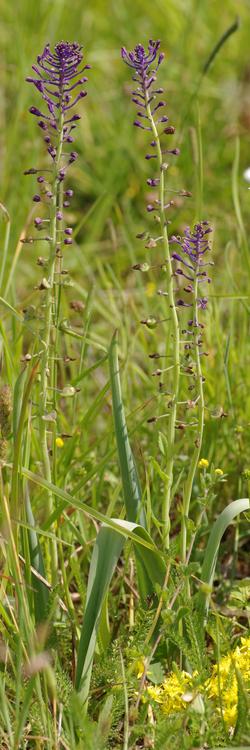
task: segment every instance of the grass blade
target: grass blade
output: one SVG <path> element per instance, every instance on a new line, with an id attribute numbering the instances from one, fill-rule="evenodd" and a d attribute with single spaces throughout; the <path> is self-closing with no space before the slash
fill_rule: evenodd
<path id="1" fill-rule="evenodd" d="M 204 560 L 201 573 L 201 580 L 211 588 L 213 583 L 216 564 L 220 545 L 222 537 L 227 528 L 238 514 L 247 511 L 250 507 L 250 503 L 249 499 L 238 499 L 238 500 L 231 502 L 220 514 L 214 524 L 211 531 L 206 549 Z M 210 595 L 209 593 L 201 591 L 199 595 L 199 603 L 201 603 L 201 608 L 203 615 L 208 608 Z"/>
<path id="2" fill-rule="evenodd" d="M 78 655 L 76 677 L 76 689 L 81 692 L 82 701 L 86 704 L 88 698 L 92 667 L 98 628 L 102 608 L 112 576 L 124 545 L 124 539 L 121 535 L 104 525 L 99 532 L 94 547 L 90 567 L 88 583 L 86 605 L 81 634 Z M 151 544 L 152 549 L 144 548 L 140 556 L 141 563 L 151 581 L 153 588 L 157 582 L 162 587 L 165 575 L 165 565 L 150 536 L 144 528 L 134 523 L 126 521 L 118 521 L 127 536 L 133 532 L 133 538 L 137 549 L 143 539 Z"/>
<path id="3" fill-rule="evenodd" d="M 104 526 L 103 526 L 98 533 L 94 547 L 91 560 L 88 581 L 86 605 L 82 627 L 77 660 L 76 681 L 76 689 L 81 690 L 83 702 L 87 701 L 97 634 L 99 620 L 103 603 L 118 560 L 120 556 L 124 543 L 123 537 L 115 532 Z"/>
<path id="4" fill-rule="evenodd" d="M 109 354 L 109 361 L 112 397 L 114 422 L 118 455 L 121 473 L 123 491 L 127 520 L 133 522 L 139 520 L 141 526 L 146 528 L 146 520 L 144 511 L 142 507 L 142 494 L 139 477 L 132 450 L 130 445 L 126 420 L 122 397 L 118 357 L 118 333 L 116 331 L 112 339 Z M 135 553 L 139 593 L 143 602 L 153 593 L 154 587 L 154 576 L 152 579 L 150 565 L 148 567 L 145 556 L 141 556 L 139 547 L 136 544 Z"/>
<path id="5" fill-rule="evenodd" d="M 155 546 L 147 532 L 145 532 L 145 536 L 136 536 L 130 528 L 130 524 L 119 519 L 108 518 L 102 513 L 97 510 L 90 507 L 82 501 L 75 498 L 69 493 L 26 468 L 23 465 L 20 469 L 21 474 L 26 477 L 39 486 L 45 489 L 50 489 L 54 496 L 59 498 L 64 501 L 62 508 L 71 507 L 86 513 L 90 517 L 105 524 L 125 538 L 129 538 L 149 550 L 155 551 Z M 124 524 L 128 524 L 125 530 Z"/>
<path id="6" fill-rule="evenodd" d="M 0 210 L 4 221 L 6 225 L 4 240 L 3 245 L 2 258 L 0 272 L 0 293 L 2 293 L 3 283 L 5 273 L 5 269 L 7 260 L 8 246 L 9 246 L 10 230 L 11 226 L 9 213 L 4 205 L 0 202 Z"/>
<path id="7" fill-rule="evenodd" d="M 114 420 L 117 448 L 121 473 L 124 499 L 127 519 L 132 522 L 139 521 L 142 527 L 146 527 L 145 515 L 141 506 L 142 500 L 142 495 L 138 473 L 132 451 L 130 445 L 122 397 L 119 371 L 118 354 L 118 336 L 116 331 L 112 339 L 109 354 L 109 361 L 111 384 Z"/>
<path id="8" fill-rule="evenodd" d="M 29 496 L 27 491 L 25 501 L 26 517 L 30 527 L 28 530 L 29 545 L 30 551 L 30 561 L 32 566 L 38 573 L 40 577 L 36 577 L 32 572 L 32 581 L 34 592 L 34 603 L 35 619 L 37 624 L 45 620 L 48 615 L 49 601 L 49 590 L 43 583 L 42 578 L 46 578 L 45 568 L 43 558 L 42 552 L 38 537 L 35 528 L 35 523 Z"/>

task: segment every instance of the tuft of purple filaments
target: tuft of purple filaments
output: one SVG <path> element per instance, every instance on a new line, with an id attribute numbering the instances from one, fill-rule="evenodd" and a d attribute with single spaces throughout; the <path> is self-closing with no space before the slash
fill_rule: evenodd
<path id="1" fill-rule="evenodd" d="M 145 159 L 157 165 L 158 174 L 147 179 L 147 185 L 158 190 L 155 200 L 150 196 L 150 201 L 147 206 L 147 212 L 153 214 L 160 213 L 162 226 L 166 227 L 165 213 L 174 205 L 174 201 L 167 199 L 164 187 L 164 170 L 168 169 L 168 164 L 164 162 L 164 155 L 178 156 L 181 151 L 177 148 L 166 148 L 162 143 L 162 139 L 175 133 L 175 127 L 168 124 L 168 117 L 164 112 L 166 102 L 162 99 L 163 89 L 158 86 L 157 75 L 159 67 L 164 59 L 164 53 L 160 52 L 160 40 L 155 41 L 150 39 L 146 50 L 142 44 L 137 45 L 133 51 L 129 52 L 123 46 L 121 50 L 121 55 L 123 60 L 133 73 L 132 80 L 137 84 L 132 92 L 132 100 L 137 108 L 136 118 L 133 123 L 135 127 L 149 132 L 150 142 L 149 153 L 145 154 Z M 155 245 L 163 238 L 155 239 Z M 182 191 L 182 195 L 188 195 L 187 191 Z"/>
<path id="2" fill-rule="evenodd" d="M 160 65 L 164 58 L 164 53 L 159 53 L 160 41 L 149 40 L 147 52 L 142 44 L 138 44 L 133 51 L 129 52 L 122 46 L 121 53 L 122 59 L 134 72 L 132 78 L 138 85 L 132 93 L 132 101 L 138 106 L 137 114 L 137 118 L 134 122 L 135 126 L 151 132 L 152 128 L 147 112 L 148 105 L 154 102 L 151 112 L 153 117 L 157 111 L 166 105 L 165 101 L 159 100 L 156 104 L 154 101 L 157 95 L 163 94 L 163 88 L 153 88 L 157 80 L 157 72 Z M 156 124 L 168 122 L 168 116 L 159 114 L 155 120 Z M 164 129 L 162 134 L 171 135 L 175 132 L 174 126 L 171 126 Z M 162 152 L 178 155 L 179 149 L 169 150 L 169 149 Z M 147 154 L 145 158 L 148 159 L 157 158 L 156 154 Z M 150 144 L 153 149 L 156 145 L 156 142 L 154 139 Z"/>
<path id="3" fill-rule="evenodd" d="M 41 111 L 37 106 L 31 106 L 29 112 L 38 118 L 38 125 L 43 133 L 47 151 L 54 165 L 53 173 L 58 185 L 64 181 L 68 166 L 77 159 L 76 151 L 62 154 L 62 144 L 72 144 L 74 140 L 73 133 L 77 123 L 81 118 L 79 114 L 73 113 L 73 108 L 88 94 L 82 87 L 88 80 L 86 76 L 82 74 L 91 66 L 82 64 L 83 58 L 82 47 L 77 43 L 61 41 L 57 44 L 52 52 L 48 43 L 41 54 L 37 58 L 37 64 L 31 66 L 36 76 L 30 76 L 25 79 L 34 85 L 41 95 L 43 100 L 47 107 L 47 111 Z M 36 193 L 32 199 L 39 204 L 41 200 L 47 204 L 53 197 L 53 189 L 47 178 L 40 175 L 36 179 L 40 189 L 40 193 Z M 63 207 L 67 208 L 70 204 L 69 199 L 73 195 L 73 191 L 69 190 L 64 193 Z M 36 174 L 52 170 L 38 170 L 31 168 L 23 174 Z M 41 222 L 35 218 L 35 227 L 41 229 Z"/>
<path id="4" fill-rule="evenodd" d="M 207 221 L 202 221 L 194 226 L 193 231 L 187 226 L 184 231 L 184 237 L 176 236 L 171 236 L 170 243 L 176 244 L 180 247 L 181 252 L 172 252 L 172 259 L 182 265 L 176 269 L 174 273 L 175 276 L 181 276 L 189 282 L 184 291 L 194 293 L 194 284 L 210 283 L 211 280 L 206 269 L 208 265 L 213 265 L 213 261 L 207 261 L 205 256 L 211 249 L 209 241 L 209 235 L 212 231 L 212 229 Z M 202 296 L 197 296 L 197 307 L 201 309 L 206 309 L 207 305 L 207 298 Z M 185 302 L 180 298 L 176 303 L 177 306 L 193 307 L 192 303 Z"/>
<path id="5" fill-rule="evenodd" d="M 122 57 L 127 64 L 141 74 L 147 71 L 151 64 L 155 61 L 160 46 L 160 42 L 158 39 L 157 41 L 149 40 L 148 47 L 148 53 L 146 53 L 142 44 L 138 44 L 133 51 L 127 52 L 126 48 L 122 46 L 121 53 Z"/>

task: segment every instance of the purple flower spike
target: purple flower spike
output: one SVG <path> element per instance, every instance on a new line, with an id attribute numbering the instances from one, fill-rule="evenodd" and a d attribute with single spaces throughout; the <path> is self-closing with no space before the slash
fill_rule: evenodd
<path id="1" fill-rule="evenodd" d="M 21 242 L 31 244 L 42 241 L 48 243 L 47 257 L 38 257 L 38 265 L 46 268 L 46 276 L 36 288 L 42 292 L 41 334 L 39 339 L 41 348 L 40 377 L 41 382 L 38 415 L 40 419 L 43 469 L 46 477 L 50 478 L 50 455 L 55 455 L 47 439 L 47 427 L 44 416 L 50 407 L 49 394 L 52 387 L 56 397 L 58 378 L 56 369 L 52 377 L 50 363 L 54 342 L 53 330 L 54 326 L 54 310 L 59 315 L 60 301 L 60 286 L 64 284 L 62 276 L 69 274 L 63 267 L 63 251 L 73 244 L 73 227 L 64 225 L 64 209 L 70 205 L 69 199 L 73 196 L 73 191 L 65 188 L 64 183 L 70 164 L 76 161 L 78 154 L 72 148 L 73 139 L 72 134 L 81 116 L 73 113 L 73 109 L 85 97 L 87 92 L 81 88 L 88 80 L 82 73 L 91 66 L 82 64 L 83 56 L 81 46 L 77 43 L 61 41 L 52 51 L 47 43 L 42 54 L 37 57 L 37 64 L 32 66 L 34 74 L 26 79 L 35 86 L 36 96 L 41 95 L 43 113 L 38 106 L 31 106 L 29 112 L 38 118 L 38 125 L 49 156 L 53 163 L 43 169 L 30 168 L 23 174 L 36 175 L 36 192 L 33 196 L 33 204 L 41 204 L 42 216 L 35 216 L 34 220 L 35 236 L 21 238 Z M 54 570 L 57 558 L 52 556 Z"/>
<path id="2" fill-rule="evenodd" d="M 151 93 L 150 89 L 155 82 L 157 77 L 157 70 L 160 58 L 163 59 L 161 54 L 158 56 L 158 64 L 156 60 L 161 41 L 158 41 L 149 40 L 148 47 L 148 51 L 146 51 L 142 45 L 138 44 L 133 51 L 128 52 L 125 47 L 122 47 L 121 54 L 123 61 L 134 71 L 133 80 L 137 82 L 139 85 L 136 90 L 132 92 L 132 101 L 141 108 L 137 114 L 141 117 L 148 119 L 147 106 L 151 100 Z M 165 105 L 165 102 L 159 101 L 156 105 L 155 110 Z M 138 127 L 142 127 L 142 125 L 138 123 L 138 120 L 135 120 L 134 125 Z M 156 67 L 152 69 L 152 65 L 156 61 Z"/>
<path id="3" fill-rule="evenodd" d="M 129 52 L 122 46 L 121 53 L 122 59 L 133 71 L 132 79 L 136 84 L 135 88 L 132 92 L 132 100 L 137 108 L 137 116 L 133 124 L 137 128 L 152 132 L 159 123 L 167 123 L 168 119 L 167 115 L 161 114 L 162 110 L 167 104 L 161 97 L 157 103 L 156 97 L 163 94 L 163 89 L 157 86 L 157 73 L 160 65 L 164 58 L 164 53 L 159 53 L 160 41 L 149 40 L 148 49 L 145 49 L 142 44 L 138 44 L 133 51 Z M 170 125 L 159 134 L 160 138 L 174 134 L 175 130 L 174 126 Z M 168 153 L 174 155 L 179 155 L 179 148 L 169 150 L 161 150 L 162 154 Z M 157 154 L 146 153 L 145 160 L 158 159 Z M 154 139 L 150 144 L 153 148 L 158 144 Z M 151 110 L 151 102 L 153 102 L 153 106 Z"/>
<path id="4" fill-rule="evenodd" d="M 62 41 L 55 46 L 54 52 L 51 51 L 49 43 L 46 45 L 42 54 L 37 57 L 37 65 L 32 66 L 37 77 L 27 77 L 27 81 L 33 83 L 41 94 L 46 103 L 51 114 L 57 109 L 64 111 L 67 109 L 72 97 L 69 93 L 77 84 L 74 79 L 83 72 L 84 68 L 79 69 L 83 59 L 82 48 L 76 43 L 66 42 Z M 83 96 L 81 91 L 79 96 Z"/>
<path id="5" fill-rule="evenodd" d="M 82 99 L 88 94 L 85 90 L 80 90 L 76 97 L 74 90 L 87 82 L 86 76 L 78 78 L 88 66 L 82 66 L 83 55 L 81 46 L 75 43 L 61 41 L 52 51 L 48 43 L 45 47 L 43 53 L 37 57 L 37 64 L 32 66 L 35 75 L 26 77 L 27 82 L 32 83 L 41 95 L 48 109 L 48 114 L 44 114 L 37 106 L 30 106 L 29 112 L 40 119 L 38 124 L 41 129 L 49 131 L 45 141 L 49 144 L 48 152 L 54 162 L 57 150 L 56 135 L 63 119 L 64 123 L 63 140 L 69 143 L 73 141 L 70 131 L 74 126 L 70 124 L 80 120 L 80 115 L 74 114 L 68 116 L 68 112 Z"/>
<path id="6" fill-rule="evenodd" d="M 139 43 L 132 52 L 127 52 L 126 48 L 122 46 L 121 52 L 122 58 L 129 67 L 134 68 L 136 72 L 142 74 L 146 73 L 148 69 L 155 60 L 157 55 L 158 50 L 160 46 L 160 42 L 158 39 L 157 41 L 149 40 L 148 47 L 148 52 L 145 51 L 144 47 Z M 163 59 L 161 54 L 159 58 Z"/>
<path id="7" fill-rule="evenodd" d="M 176 268 L 175 275 L 183 276 L 188 279 L 199 284 L 206 282 L 207 283 L 212 282 L 204 268 L 211 263 L 204 262 L 204 255 L 211 250 L 209 240 L 209 234 L 213 231 L 206 220 L 196 224 L 192 230 L 187 226 L 184 231 L 184 237 L 174 236 L 170 239 L 170 242 L 179 246 L 180 251 L 172 253 L 172 258 L 191 270 L 188 276 L 181 268 Z M 204 297 L 200 297 L 197 301 L 198 308 L 206 310 L 208 300 Z M 179 299 L 176 304 L 179 305 L 184 304 Z"/>

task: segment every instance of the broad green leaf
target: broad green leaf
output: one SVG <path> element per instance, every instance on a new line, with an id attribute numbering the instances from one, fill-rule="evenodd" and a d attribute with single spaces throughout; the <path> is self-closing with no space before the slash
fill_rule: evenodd
<path id="1" fill-rule="evenodd" d="M 92 668 L 93 659 L 97 637 L 98 626 L 102 608 L 107 592 L 110 581 L 112 577 L 123 547 L 124 541 L 123 537 L 105 526 L 103 526 L 98 533 L 94 547 L 91 560 L 88 581 L 86 604 L 82 627 L 77 660 L 76 681 L 76 689 L 81 691 L 84 704 L 88 697 Z"/>
<path id="2" fill-rule="evenodd" d="M 108 592 L 102 606 L 100 616 L 98 631 L 98 645 L 101 651 L 105 652 L 110 642 L 111 636 L 109 624 L 108 601 Z"/>
<path id="3" fill-rule="evenodd" d="M 231 502 L 220 514 L 214 524 L 211 531 L 205 553 L 201 574 L 201 581 L 210 589 L 212 588 L 217 558 L 222 537 L 227 528 L 238 514 L 249 510 L 250 506 L 249 499 L 238 499 L 238 500 Z M 205 615 L 209 604 L 209 591 L 200 591 L 198 600 L 201 607 L 202 614 Z"/>
<path id="4" fill-rule="evenodd" d="M 46 577 L 45 569 L 43 559 L 41 548 L 35 528 L 35 523 L 28 492 L 26 494 L 25 503 L 27 520 L 30 526 L 28 533 L 30 553 L 30 561 L 32 565 L 42 578 Z M 49 591 L 47 586 L 45 586 L 41 579 L 32 574 L 32 582 L 34 593 L 34 600 L 35 618 L 37 624 L 47 619 L 48 614 L 49 600 Z"/>
<path id="5" fill-rule="evenodd" d="M 127 520 L 134 522 L 138 522 L 144 527 L 146 526 L 145 515 L 142 506 L 142 495 L 138 473 L 132 451 L 130 445 L 122 397 L 119 369 L 118 356 L 118 339 L 116 331 L 112 339 L 109 354 L 109 361 L 111 384 L 114 422 L 118 455 L 121 473 L 123 491 Z"/>
<path id="6" fill-rule="evenodd" d="M 90 567 L 87 591 L 86 605 L 82 628 L 77 661 L 76 682 L 76 690 L 81 691 L 82 702 L 87 703 L 94 654 L 101 612 L 110 582 L 119 558 L 124 544 L 124 540 L 121 535 L 104 525 L 100 530 L 94 546 Z M 141 562 L 152 585 L 152 589 L 157 583 L 162 587 L 165 576 L 165 565 L 150 536 L 144 528 L 134 523 L 126 521 L 119 521 L 120 526 L 124 529 L 125 534 L 130 535 L 133 531 L 133 539 L 136 545 L 137 551 L 140 550 L 142 538 L 150 544 L 151 549 L 143 548 L 143 553 L 139 552 Z"/>
<path id="7" fill-rule="evenodd" d="M 109 354 L 109 361 L 112 397 L 114 422 L 118 455 L 121 473 L 123 491 L 127 520 L 133 522 L 139 521 L 141 526 L 146 528 L 146 520 L 144 510 L 142 507 L 142 493 L 137 469 L 132 450 L 130 445 L 126 420 L 122 397 L 119 368 L 118 355 L 118 336 L 116 331 L 112 339 Z M 138 585 L 140 595 L 144 603 L 154 590 L 154 577 L 151 576 L 150 566 L 147 566 L 146 557 L 141 555 L 137 544 L 135 550 Z"/>

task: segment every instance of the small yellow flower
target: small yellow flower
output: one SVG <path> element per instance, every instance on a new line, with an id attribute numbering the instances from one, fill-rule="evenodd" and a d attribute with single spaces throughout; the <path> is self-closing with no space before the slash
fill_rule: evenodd
<path id="1" fill-rule="evenodd" d="M 158 703 L 162 703 L 162 686 L 156 686 L 150 685 L 149 687 L 148 685 L 147 692 L 148 694 L 151 699 Z"/>
<path id="2" fill-rule="evenodd" d="M 201 469 L 207 469 L 209 465 L 209 461 L 207 459 L 203 458 L 201 458 L 198 464 L 198 467 Z"/>
<path id="3" fill-rule="evenodd" d="M 187 672 L 183 671 L 178 674 L 171 672 L 166 678 L 162 684 L 157 686 L 148 686 L 147 693 L 152 700 L 161 705 L 162 711 L 167 715 L 181 711 L 187 707 L 188 703 L 186 699 L 188 689 L 192 687 L 192 677 Z"/>
<path id="4" fill-rule="evenodd" d="M 136 675 L 139 680 L 142 676 L 144 672 L 145 666 L 145 659 L 144 661 L 143 657 L 138 657 L 134 662 L 132 666 L 132 671 L 137 673 L 136 674 Z"/>
<path id="5" fill-rule="evenodd" d="M 215 474 L 218 476 L 222 476 L 224 472 L 220 468 L 216 468 L 215 470 Z"/>
<path id="6" fill-rule="evenodd" d="M 55 443 L 56 441 L 56 445 L 58 448 L 62 448 L 64 446 L 64 442 L 62 438 L 61 437 L 57 437 Z"/>
<path id="7" fill-rule="evenodd" d="M 250 638 L 241 638 L 241 645 L 236 647 L 232 653 L 226 655 L 220 660 L 219 664 L 215 664 L 212 669 L 212 675 L 205 685 L 209 697 L 216 700 L 220 697 L 224 719 L 226 724 L 230 727 L 234 727 L 236 723 L 237 719 L 238 687 L 236 672 L 236 668 L 240 671 L 245 689 L 249 691 L 250 669 Z"/>
<path id="8" fill-rule="evenodd" d="M 153 282 L 148 282 L 146 285 L 146 295 L 148 298 L 152 298 L 156 290 L 156 284 Z"/>

